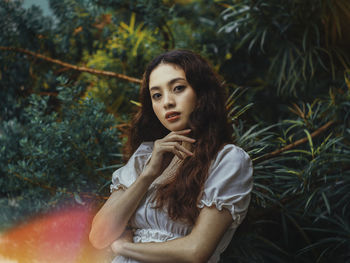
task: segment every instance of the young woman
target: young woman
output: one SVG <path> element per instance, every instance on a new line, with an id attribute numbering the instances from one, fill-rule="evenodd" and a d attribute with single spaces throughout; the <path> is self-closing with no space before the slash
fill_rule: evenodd
<path id="1" fill-rule="evenodd" d="M 228 245 L 236 229 L 245 217 L 250 200 L 250 194 L 252 187 L 252 166 L 249 156 L 240 148 L 231 143 L 231 128 L 227 121 L 225 105 L 225 92 L 214 72 L 205 60 L 193 52 L 182 50 L 175 50 L 160 55 L 151 62 L 145 71 L 141 91 L 141 100 L 142 106 L 133 121 L 129 139 L 130 157 L 127 164 L 113 173 L 110 197 L 94 218 L 89 239 L 96 248 L 104 248 L 110 246 L 117 255 L 112 263 L 123 262 L 218 262 L 221 254 Z"/>

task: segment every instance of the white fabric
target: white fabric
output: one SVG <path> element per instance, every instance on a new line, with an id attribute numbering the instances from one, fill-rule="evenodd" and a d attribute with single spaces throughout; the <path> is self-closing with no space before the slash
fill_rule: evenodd
<path id="1" fill-rule="evenodd" d="M 246 215 L 250 199 L 250 194 L 253 184 L 252 176 L 253 170 L 251 161 L 247 153 L 240 148 L 232 144 L 227 144 L 218 153 L 216 158 L 212 161 L 202 197 L 198 205 L 199 208 L 208 207 L 215 205 L 220 211 L 224 208 L 229 210 L 234 221 L 232 225 L 224 235 L 208 263 L 214 263 L 219 261 L 220 255 L 226 248 L 229 244 L 235 231 Z M 137 229 L 133 239 L 134 242 L 163 242 L 182 237 L 190 233 L 192 226 L 179 222 L 171 220 L 163 209 L 154 209 L 152 201 L 152 184 L 144 199 L 143 199 L 131 220 L 132 227 Z M 137 178 L 150 158 L 153 148 L 153 142 L 143 142 L 131 157 L 126 165 L 113 172 L 111 189 L 128 188 Z M 112 263 L 134 263 L 139 262 L 128 258 L 117 256 Z"/>

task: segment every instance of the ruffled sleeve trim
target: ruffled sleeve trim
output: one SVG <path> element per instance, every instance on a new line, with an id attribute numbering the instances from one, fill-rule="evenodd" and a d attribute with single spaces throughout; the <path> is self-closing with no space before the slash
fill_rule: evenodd
<path id="1" fill-rule="evenodd" d="M 231 227 L 237 227 L 243 220 L 247 212 L 250 201 L 250 195 L 253 185 L 252 173 L 253 173 L 252 163 L 247 153 L 240 148 L 232 144 L 227 144 L 217 155 L 217 156 L 210 166 L 208 178 L 205 184 L 202 196 L 197 206 L 200 208 L 214 206 L 221 211 L 224 207 L 230 212 L 234 221 Z"/>
<path id="2" fill-rule="evenodd" d="M 110 192 L 121 189 L 126 189 L 130 187 L 136 180 L 148 162 L 150 160 L 153 148 L 153 142 L 143 142 L 137 149 L 127 162 L 127 164 L 120 168 L 115 171 L 112 176 L 112 183 L 110 186 Z"/>
<path id="3" fill-rule="evenodd" d="M 113 182 L 110 186 L 110 190 L 111 194 L 112 192 L 120 189 L 125 190 L 128 188 L 129 187 L 127 187 L 121 183 L 120 183 L 118 178 L 116 178 L 115 182 Z"/>
<path id="4" fill-rule="evenodd" d="M 246 215 L 246 211 L 240 213 L 235 210 L 235 206 L 231 203 L 226 203 L 214 200 L 213 201 L 209 201 L 201 200 L 201 202 L 197 205 L 200 209 L 204 207 L 210 207 L 214 206 L 220 211 L 222 211 L 224 208 L 228 210 L 232 216 L 233 222 L 230 228 L 235 228 L 239 226 L 242 222 Z"/>

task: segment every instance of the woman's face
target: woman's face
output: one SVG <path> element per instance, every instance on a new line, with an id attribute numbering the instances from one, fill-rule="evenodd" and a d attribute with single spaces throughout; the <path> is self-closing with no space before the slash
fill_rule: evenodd
<path id="1" fill-rule="evenodd" d="M 157 117 L 164 127 L 171 131 L 179 131 L 188 128 L 189 117 L 196 105 L 196 94 L 193 88 L 189 84 L 186 79 L 185 72 L 179 67 L 173 64 L 164 64 L 160 64 L 151 72 L 149 80 L 149 87 L 152 104 L 153 109 Z"/>

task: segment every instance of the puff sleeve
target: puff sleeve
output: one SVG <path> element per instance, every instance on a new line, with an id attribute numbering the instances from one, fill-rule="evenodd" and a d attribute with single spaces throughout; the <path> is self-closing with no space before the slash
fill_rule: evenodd
<path id="1" fill-rule="evenodd" d="M 203 190 L 203 194 L 197 207 L 202 208 L 205 206 L 209 207 L 215 205 L 220 211 L 224 208 L 228 209 L 230 212 L 234 221 L 232 227 L 237 227 L 243 220 L 247 212 L 250 201 L 250 195 L 253 185 L 253 181 L 252 176 L 253 172 L 252 163 L 247 153 L 240 148 L 232 144 L 228 144 L 218 153 L 216 158 L 212 163 L 209 169 L 209 174 Z"/>
<path id="2" fill-rule="evenodd" d="M 110 191 L 117 190 L 121 188 L 125 189 L 131 186 L 135 181 L 142 171 L 149 160 L 151 156 L 153 148 L 153 142 L 143 142 L 137 149 L 130 158 L 126 164 L 122 167 L 113 172 L 112 178 L 112 182 L 110 186 Z"/>

